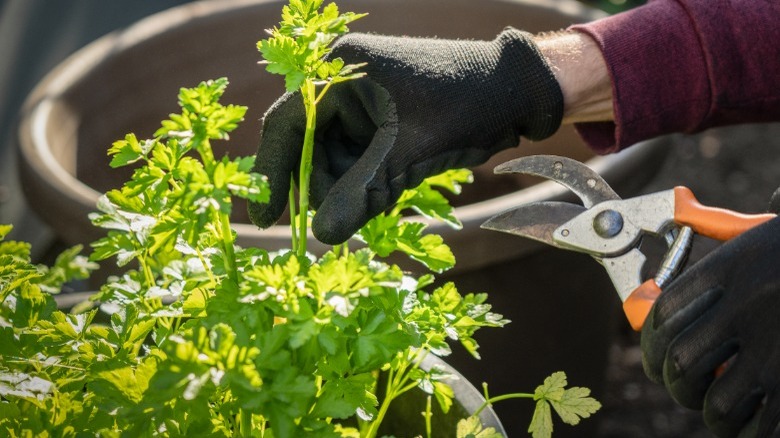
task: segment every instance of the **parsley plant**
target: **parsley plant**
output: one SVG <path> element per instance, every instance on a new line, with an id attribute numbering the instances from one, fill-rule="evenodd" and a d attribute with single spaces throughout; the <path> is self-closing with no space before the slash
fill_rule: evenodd
<path id="1" fill-rule="evenodd" d="M 285 85 L 288 92 L 299 91 L 304 103 L 306 118 L 306 126 L 299 173 L 298 231 L 294 219 L 292 225 L 293 239 L 299 255 L 305 254 L 306 250 L 309 202 L 309 189 L 316 122 L 316 106 L 333 84 L 361 77 L 361 73 L 354 72 L 362 65 L 346 65 L 341 58 L 325 60 L 324 56 L 330 51 L 329 46 L 337 37 L 348 32 L 348 24 L 366 15 L 348 12 L 340 14 L 336 3 L 330 3 L 320 11 L 324 0 L 292 0 L 282 9 L 282 20 L 278 27 L 268 31 L 270 38 L 261 41 L 257 44 L 269 72 L 285 76 Z M 294 187 L 291 183 L 290 198 L 291 217 L 295 218 L 294 209 Z"/>
<path id="2" fill-rule="evenodd" d="M 455 257 L 439 237 L 423 236 L 424 224 L 399 224 L 401 212 L 411 208 L 453 222 L 452 207 L 439 202 L 437 187 L 455 191 L 472 178 L 468 171 L 453 171 L 430 180 L 405 194 L 394 210 L 372 220 L 359 234 L 368 247 L 351 252 L 345 244 L 319 257 L 294 251 L 268 252 L 260 248 L 238 248 L 229 219 L 235 197 L 262 203 L 270 195 L 264 176 L 251 173 L 254 158 L 215 158 L 211 142 L 224 140 L 241 121 L 246 108 L 219 103 L 228 81 L 222 78 L 179 91 L 180 113 L 171 115 L 152 138 L 142 140 L 131 133 L 110 146 L 111 166 L 134 166 L 132 179 L 101 197 L 92 223 L 107 230 L 107 235 L 94 243 L 90 260 L 78 255 L 80 247 L 65 252 L 51 269 L 30 264 L 28 244 L 7 241 L 0 245 L 0 356 L 0 430 L 10 436 L 48 432 L 54 435 L 99 434 L 109 436 L 275 436 L 376 436 L 390 404 L 397 396 L 421 387 L 447 411 L 453 395 L 440 369 L 422 370 L 419 365 L 428 354 L 446 355 L 451 351 L 447 339 L 460 341 L 476 357 L 478 346 L 472 335 L 481 327 L 499 327 L 508 322 L 490 311 L 485 294 L 460 294 L 451 282 L 434 288 L 432 274 L 416 278 L 377 258 L 400 249 L 438 273 L 453 266 Z M 126 271 L 109 279 L 78 314 L 58 311 L 52 296 L 67 281 L 86 277 L 97 261 L 113 258 Z M 378 386 L 381 371 L 386 373 L 385 385 Z M 3 226 L 0 232 L 4 237 L 11 227 Z"/>

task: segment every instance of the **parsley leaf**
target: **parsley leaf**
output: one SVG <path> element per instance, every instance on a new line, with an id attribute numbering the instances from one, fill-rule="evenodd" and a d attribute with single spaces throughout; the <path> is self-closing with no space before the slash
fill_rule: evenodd
<path id="1" fill-rule="evenodd" d="M 444 195 L 434 188 L 443 188 L 454 194 L 459 194 L 462 188 L 461 184 L 473 182 L 473 176 L 470 170 L 464 169 L 447 170 L 440 174 L 425 179 L 418 187 L 404 191 L 396 204 L 394 211 L 399 212 L 407 209 L 411 209 L 428 218 L 442 221 L 456 229 L 462 228 L 462 224 L 454 215 L 454 209 Z"/>
<path id="2" fill-rule="evenodd" d="M 544 383 L 536 388 L 533 399 L 537 401 L 535 412 L 528 430 L 535 438 L 550 437 L 553 430 L 552 416 L 550 406 L 554 409 L 565 423 L 572 425 L 578 424 L 582 418 L 587 418 L 601 408 L 601 404 L 590 396 L 590 389 L 578 387 L 566 388 L 567 382 L 566 374 L 562 372 L 557 372 L 545 379 Z"/>
<path id="3" fill-rule="evenodd" d="M 371 219 L 359 232 L 357 236 L 379 255 L 385 257 L 395 251 L 401 251 L 407 254 L 411 258 L 421 263 L 435 272 L 443 272 L 455 265 L 455 258 L 450 248 L 445 244 L 440 236 L 432 234 L 423 234 L 426 224 L 414 222 L 402 222 L 399 214 L 391 215 L 381 214 Z"/>
<path id="4" fill-rule="evenodd" d="M 458 421 L 456 434 L 457 438 L 503 438 L 503 436 L 492 427 L 484 428 L 479 418 L 475 416 L 471 416 Z"/>
<path id="5" fill-rule="evenodd" d="M 267 39 L 258 42 L 257 47 L 261 53 L 268 72 L 285 76 L 285 87 L 288 92 L 293 92 L 301 88 L 307 80 L 318 79 L 324 81 L 339 82 L 361 76 L 353 73 L 361 65 L 347 65 L 339 58 L 329 61 L 322 59 L 330 50 L 328 46 L 339 36 L 348 32 L 348 24 L 366 15 L 349 12 L 340 14 L 335 2 L 323 7 L 322 13 L 317 13 L 323 2 L 319 0 L 306 1 L 292 0 L 289 5 L 283 7 L 281 25 L 267 31 L 271 36 Z"/>
<path id="6" fill-rule="evenodd" d="M 12 231 L 13 227 L 12 225 L 6 224 L 0 224 L 0 240 L 3 240 L 6 236 L 6 235 Z"/>

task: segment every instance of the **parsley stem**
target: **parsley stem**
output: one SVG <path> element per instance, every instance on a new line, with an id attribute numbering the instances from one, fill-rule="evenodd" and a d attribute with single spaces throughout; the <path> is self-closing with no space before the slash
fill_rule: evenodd
<path id="1" fill-rule="evenodd" d="M 214 284 L 218 283 L 202 252 L 199 246 L 195 246 L 195 250 L 200 261 L 211 282 Z"/>
<path id="2" fill-rule="evenodd" d="M 426 433 L 426 438 L 431 438 L 432 434 L 432 427 L 431 423 L 432 413 L 432 396 L 428 395 L 426 403 L 426 410 L 424 414 L 425 419 Z"/>
<path id="3" fill-rule="evenodd" d="M 291 248 L 298 248 L 298 243 L 295 218 L 296 214 L 295 199 L 295 188 L 294 179 L 291 174 L 291 180 L 290 184 L 289 197 L 290 221 L 291 229 Z"/>
<path id="4" fill-rule="evenodd" d="M 238 283 L 238 277 L 234 247 L 234 240 L 229 217 L 227 213 L 219 213 L 218 219 L 220 223 L 223 249 L 223 258 L 228 277 L 232 282 Z"/>
<path id="5" fill-rule="evenodd" d="M 534 398 L 534 394 L 526 393 L 511 393 L 498 396 L 492 397 L 484 402 L 471 416 L 478 416 L 486 408 L 497 402 L 510 399 L 523 398 Z"/>
<path id="6" fill-rule="evenodd" d="M 418 386 L 416 381 L 410 382 L 409 368 L 417 370 L 428 353 L 428 349 L 422 349 L 415 352 L 413 357 L 401 362 L 395 370 L 391 368 L 388 373 L 385 395 L 379 410 L 376 416 L 371 423 L 365 438 L 374 438 L 378 432 L 378 428 L 386 415 L 390 405 L 397 397 Z"/>
<path id="7" fill-rule="evenodd" d="M 332 81 L 328 81 L 323 88 L 320 93 L 316 98 L 314 101 L 314 105 L 317 105 L 322 99 L 333 83 Z"/>
<path id="8" fill-rule="evenodd" d="M 241 409 L 240 419 L 241 423 L 239 427 L 241 431 L 241 436 L 250 437 L 252 436 L 252 427 L 253 429 L 252 420 L 252 413 L 246 410 Z"/>
<path id="9" fill-rule="evenodd" d="M 391 367 L 387 372 L 387 381 L 385 391 L 385 395 L 377 415 L 372 419 L 368 425 L 368 429 L 365 433 L 361 433 L 361 437 L 366 438 L 374 438 L 377 434 L 379 425 L 381 424 L 388 409 L 391 403 L 395 398 L 394 384 L 396 379 L 395 370 Z"/>
<path id="10" fill-rule="evenodd" d="M 240 412 L 240 427 L 241 435 L 247 437 L 252 437 L 253 423 L 252 413 L 242 409 Z"/>
<path id="11" fill-rule="evenodd" d="M 16 363 L 26 365 L 31 365 L 37 368 L 41 369 L 47 367 L 55 367 L 79 371 L 84 372 L 88 370 L 83 367 L 79 367 L 66 365 L 59 363 L 44 363 L 39 360 L 32 358 L 24 358 L 18 357 L 4 356 L 3 359 L 9 363 Z"/>
<path id="12" fill-rule="evenodd" d="M 147 289 L 155 286 L 154 274 L 153 274 L 150 266 L 146 261 L 148 255 L 148 251 L 145 251 L 144 255 L 138 258 L 139 263 L 142 269 Z"/>
<path id="13" fill-rule="evenodd" d="M 259 434 L 261 438 L 265 436 L 266 426 L 267 426 L 267 422 L 264 417 L 261 416 L 259 422 L 259 428 L 260 434 Z"/>
<path id="14" fill-rule="evenodd" d="M 308 231 L 308 219 L 310 178 L 312 171 L 312 162 L 314 142 L 314 135 L 316 124 L 316 110 L 315 95 L 316 91 L 314 83 L 311 79 L 307 79 L 304 83 L 301 89 L 305 107 L 306 115 L 306 124 L 299 175 L 299 238 L 297 255 L 302 256 L 306 256 L 306 248 Z"/>
<path id="15" fill-rule="evenodd" d="M 375 438 L 378 431 L 379 426 L 382 422 L 385 416 L 392 401 L 395 399 L 396 395 L 388 393 L 383 401 L 377 414 L 370 424 L 370 426 L 364 438 Z"/>
<path id="16" fill-rule="evenodd" d="M 321 394 L 323 385 L 323 380 L 324 382 L 323 376 L 319 375 L 316 375 L 315 378 L 315 383 L 317 388 L 317 392 L 318 396 Z"/>
<path id="17" fill-rule="evenodd" d="M 193 148 L 197 150 L 200 155 L 202 163 L 209 174 L 213 174 L 213 171 L 217 163 L 212 150 L 209 139 L 196 135 L 193 140 Z"/>

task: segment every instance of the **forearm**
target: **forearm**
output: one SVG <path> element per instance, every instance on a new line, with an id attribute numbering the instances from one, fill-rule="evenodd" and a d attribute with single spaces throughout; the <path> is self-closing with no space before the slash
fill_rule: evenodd
<path id="1" fill-rule="evenodd" d="M 599 153 L 615 152 L 641 141 L 670 133 L 694 133 L 710 127 L 739 123 L 780 121 L 780 90 L 777 86 L 780 75 L 780 59 L 777 42 L 780 37 L 780 1 L 756 2 L 752 0 L 656 0 L 629 11 L 589 23 L 572 26 L 568 31 L 581 33 L 597 44 L 599 60 L 605 59 L 613 95 L 613 115 L 610 121 L 575 120 L 578 131 L 589 145 Z M 590 75 L 573 70 L 583 81 Z M 567 78 L 562 74 L 562 87 L 566 88 Z M 585 71 L 586 63 L 578 66 Z"/>
<path id="2" fill-rule="evenodd" d="M 563 124 L 583 122 L 610 121 L 614 119 L 612 95 L 612 85 L 606 64 L 598 46 L 589 36 L 575 31 L 566 31 L 538 35 L 535 39 L 540 50 L 548 62 L 561 88 L 564 98 L 564 111 Z"/>

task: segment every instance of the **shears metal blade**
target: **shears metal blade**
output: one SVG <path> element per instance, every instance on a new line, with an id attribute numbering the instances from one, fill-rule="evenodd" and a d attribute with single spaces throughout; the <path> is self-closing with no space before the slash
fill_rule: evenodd
<path id="1" fill-rule="evenodd" d="M 515 159 L 497 166 L 494 170 L 495 174 L 519 173 L 537 176 L 552 180 L 564 186 L 573 192 L 582 200 L 584 207 L 589 208 L 604 201 L 621 199 L 599 174 L 580 162 L 571 158 L 548 155 L 534 155 Z"/>
<path id="2" fill-rule="evenodd" d="M 575 204 L 559 202 L 539 202 L 519 206 L 496 215 L 482 224 L 482 228 L 503 232 L 535 240 L 553 246 L 560 247 L 553 237 L 554 232 L 561 224 L 569 221 L 587 210 L 585 207 Z"/>
<path id="3" fill-rule="evenodd" d="M 561 202 L 542 202 L 522 205 L 496 215 L 484 223 L 481 227 L 532 239 L 557 247 L 589 254 L 601 263 L 607 271 L 622 301 L 627 318 L 635 330 L 640 330 L 655 300 L 665 285 L 677 275 L 687 257 L 694 233 L 722 240 L 728 240 L 755 226 L 774 218 L 775 214 L 759 214 L 749 215 L 701 205 L 687 187 L 681 187 L 627 199 L 621 199 L 601 176 L 579 161 L 564 157 L 549 155 L 538 155 L 514 159 L 495 168 L 495 173 L 519 173 L 540 176 L 560 183 L 578 195 L 584 205 Z M 647 258 L 640 248 L 642 236 L 654 235 L 665 239 L 668 245 L 666 254 L 654 278 L 643 281 L 642 270 Z"/>

